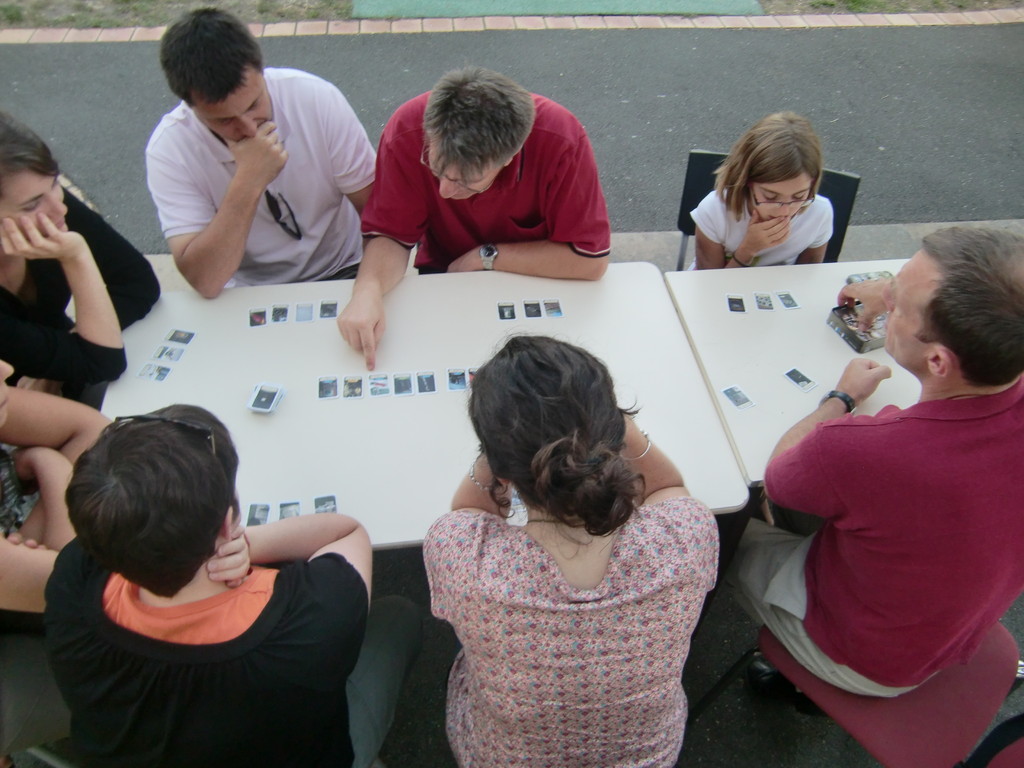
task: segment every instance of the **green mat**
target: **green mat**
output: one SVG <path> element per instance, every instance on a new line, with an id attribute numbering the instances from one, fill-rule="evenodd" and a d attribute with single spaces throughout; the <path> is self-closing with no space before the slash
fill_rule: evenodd
<path id="1" fill-rule="evenodd" d="M 756 0 L 503 0 L 499 3 L 495 0 L 353 0 L 353 18 L 446 18 L 492 16 L 496 15 L 509 16 L 638 15 L 762 15 L 763 11 Z"/>

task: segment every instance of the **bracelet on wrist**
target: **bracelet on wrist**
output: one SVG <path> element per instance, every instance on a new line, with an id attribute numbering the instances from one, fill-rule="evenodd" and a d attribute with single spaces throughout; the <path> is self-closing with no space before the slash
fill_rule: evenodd
<path id="1" fill-rule="evenodd" d="M 844 392 L 836 390 L 832 390 L 823 397 L 819 404 L 821 406 L 830 399 L 839 399 L 844 405 L 848 414 L 853 413 L 857 406 L 855 400 L 848 394 Z"/>
<path id="2" fill-rule="evenodd" d="M 756 266 L 759 260 L 759 255 L 754 255 L 749 262 L 745 262 L 738 257 L 737 253 L 725 251 L 725 261 L 734 260 L 742 267 L 749 267 Z"/>

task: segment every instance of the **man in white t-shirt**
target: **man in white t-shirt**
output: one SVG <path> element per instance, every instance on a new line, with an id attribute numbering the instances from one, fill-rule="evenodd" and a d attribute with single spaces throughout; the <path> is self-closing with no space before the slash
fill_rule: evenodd
<path id="1" fill-rule="evenodd" d="M 184 100 L 158 123 L 146 149 L 147 179 L 166 239 L 180 272 L 199 293 L 210 299 L 232 285 L 270 284 L 354 277 L 361 257 L 360 214 L 373 186 L 375 155 L 364 129 L 339 89 L 316 76 L 293 69 L 264 69 L 260 48 L 246 26 L 231 15 L 214 9 L 201 9 L 187 14 L 168 29 L 161 43 L 160 60 L 171 90 Z"/>

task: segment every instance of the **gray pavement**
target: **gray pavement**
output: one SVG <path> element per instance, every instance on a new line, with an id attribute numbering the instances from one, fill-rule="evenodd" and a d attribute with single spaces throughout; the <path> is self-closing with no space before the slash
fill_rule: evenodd
<path id="1" fill-rule="evenodd" d="M 1024 162 L 1020 128 L 1024 102 L 1018 74 L 1024 70 L 1024 24 L 994 27 L 820 30 L 681 30 L 498 32 L 263 39 L 268 64 L 305 68 L 337 83 L 350 99 L 374 142 L 391 111 L 403 100 L 429 88 L 443 70 L 474 62 L 500 70 L 573 109 L 587 126 L 595 146 L 615 230 L 615 259 L 647 259 L 668 270 L 674 262 L 679 240 L 673 230 L 687 151 L 696 148 L 726 150 L 745 127 L 767 112 L 785 108 L 808 114 L 823 137 L 828 166 L 861 173 L 863 180 L 843 260 L 909 256 L 936 222 L 986 221 L 1024 233 Z M 166 251 L 144 183 L 143 148 L 159 116 L 174 105 L 156 65 L 156 44 L 0 45 L 0 107 L 16 114 L 49 140 L 65 171 L 130 239 L 149 254 Z M 687 734 L 683 765 L 740 768 L 861 768 L 877 765 L 852 739 L 826 718 L 808 718 L 774 703 L 755 700 L 737 683 Z M 451 629 L 429 618 L 423 652 L 406 690 L 382 756 L 389 766 L 454 767 L 444 734 L 444 681 L 455 647 Z M 756 627 L 725 594 L 718 596 L 692 647 L 685 681 L 691 699 L 697 698 L 755 639 Z M 427 609 L 429 600 L 419 548 L 376 552 L 374 594 L 405 594 Z M 1024 644 L 1024 601 L 1018 600 L 1005 623 Z M 1010 696 L 1002 715 L 1024 710 L 1024 693 Z M 164 258 L 166 286 L 176 280 Z M 22 754 L 18 766 L 42 765 Z"/>
<path id="2" fill-rule="evenodd" d="M 808 115 L 822 136 L 828 166 L 861 174 L 863 181 L 852 223 L 875 224 L 1024 218 L 1024 145 L 1021 140 L 1024 97 L 1018 74 L 1024 70 L 1024 24 L 998 26 L 784 30 L 637 30 L 506 32 L 270 38 L 261 41 L 269 64 L 304 68 L 337 83 L 347 95 L 374 141 L 392 110 L 405 99 L 428 89 L 444 70 L 474 62 L 505 72 L 532 89 L 558 99 L 580 116 L 593 139 L 615 232 L 640 232 L 673 230 L 687 152 L 695 148 L 725 151 L 744 129 L 767 112 L 788 108 Z M 0 103 L 47 137 L 66 171 L 134 243 L 149 253 L 166 250 L 144 182 L 143 150 L 153 126 L 174 103 L 159 72 L 156 42 L 0 46 Z"/>

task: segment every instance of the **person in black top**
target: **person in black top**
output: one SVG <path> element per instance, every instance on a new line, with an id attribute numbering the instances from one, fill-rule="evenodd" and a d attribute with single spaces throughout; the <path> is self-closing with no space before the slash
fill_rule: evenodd
<path id="1" fill-rule="evenodd" d="M 11 383 L 78 398 L 87 385 L 117 379 L 127 365 L 120 331 L 146 315 L 159 296 L 159 284 L 147 259 L 97 214 L 58 184 L 58 165 L 46 144 L 31 130 L 7 114 L 0 111 L 0 356 L 16 369 Z M 65 315 L 70 298 L 75 298 L 75 322 Z"/>
<path id="2" fill-rule="evenodd" d="M 308 514 L 249 528 L 242 540 L 234 537 L 239 514 L 235 485 L 238 457 L 225 426 L 210 413 L 196 406 L 174 405 L 149 414 L 117 419 L 77 462 L 67 493 L 69 515 L 78 537 L 61 551 L 46 590 L 46 647 L 55 678 L 71 714 L 71 737 L 85 766 L 104 768 L 288 766 L 311 768 L 369 767 L 387 734 L 402 681 L 419 649 L 420 614 L 408 601 L 392 598 L 376 601 L 368 614 L 372 554 L 367 533 L 355 519 L 341 514 Z M 255 568 L 236 585 L 211 580 L 212 560 L 237 541 L 247 542 L 252 562 L 296 561 L 279 568 Z"/>

